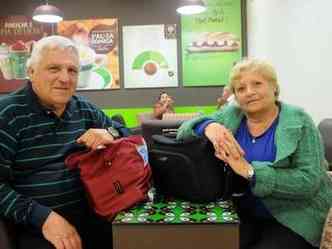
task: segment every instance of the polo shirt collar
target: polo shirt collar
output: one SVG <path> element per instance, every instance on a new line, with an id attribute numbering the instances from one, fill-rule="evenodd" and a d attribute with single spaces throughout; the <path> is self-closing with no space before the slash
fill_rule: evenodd
<path id="1" fill-rule="evenodd" d="M 46 107 L 40 103 L 40 101 L 38 97 L 34 91 L 33 90 L 32 85 L 30 81 L 28 81 L 27 84 L 26 89 L 26 93 L 28 101 L 33 111 L 37 113 L 48 114 L 53 111 L 51 108 Z M 72 97 L 66 107 L 64 112 L 62 116 L 63 117 L 67 116 L 70 117 L 72 116 L 75 110 L 75 104 L 76 102 L 74 98 Z"/>

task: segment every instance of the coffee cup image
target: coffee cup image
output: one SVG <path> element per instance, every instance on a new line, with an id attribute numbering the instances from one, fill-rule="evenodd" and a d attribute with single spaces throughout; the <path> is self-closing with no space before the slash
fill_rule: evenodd
<path id="1" fill-rule="evenodd" d="M 95 64 L 100 67 L 107 66 L 108 62 L 108 58 L 106 54 L 95 54 Z"/>
<path id="2" fill-rule="evenodd" d="M 0 70 L 4 79 L 6 80 L 10 80 L 13 79 L 13 75 L 11 63 L 9 51 L 9 47 L 7 44 L 3 43 L 0 46 Z"/>
<path id="3" fill-rule="evenodd" d="M 27 72 L 26 63 L 29 56 L 29 52 L 24 42 L 19 40 L 10 46 L 9 53 L 11 65 L 14 80 L 15 79 L 26 79 L 27 77 Z"/>
<path id="4" fill-rule="evenodd" d="M 79 45 L 81 46 L 78 46 L 80 65 L 79 78 L 77 87 L 79 88 L 83 88 L 87 87 L 90 81 L 93 67 L 94 67 L 96 54 L 95 54 L 94 50 L 89 47 L 84 45 Z"/>
<path id="5" fill-rule="evenodd" d="M 108 86 L 112 81 L 112 76 L 110 72 L 107 67 L 108 63 L 108 59 L 107 55 L 101 54 L 96 54 L 94 50 L 91 48 L 82 44 L 78 46 L 80 65 L 79 77 L 77 87 L 79 89 L 102 89 Z"/>

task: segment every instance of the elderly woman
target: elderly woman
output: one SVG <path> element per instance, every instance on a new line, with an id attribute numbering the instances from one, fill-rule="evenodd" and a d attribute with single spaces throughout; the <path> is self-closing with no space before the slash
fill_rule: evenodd
<path id="1" fill-rule="evenodd" d="M 153 114 L 154 118 L 158 119 L 162 119 L 164 113 L 174 113 L 174 106 L 173 108 L 174 101 L 172 97 L 170 96 L 165 92 L 161 92 L 158 98 L 158 100 L 156 104 L 154 105 Z"/>
<path id="2" fill-rule="evenodd" d="M 327 174 L 322 145 L 319 133 L 309 115 L 299 108 L 278 101 L 279 89 L 275 70 L 269 63 L 256 59 L 245 59 L 234 66 L 230 75 L 230 87 L 235 96 L 238 105 L 229 105 L 211 116 L 202 116 L 184 123 L 180 128 L 177 139 L 185 139 L 191 136 L 206 136 L 214 145 L 216 156 L 227 163 L 235 173 L 249 183 L 242 195 L 233 196 L 241 221 L 240 230 L 240 248 L 262 249 L 283 248 L 301 249 L 318 247 L 323 226 L 328 210 L 332 203 L 332 184 Z"/>

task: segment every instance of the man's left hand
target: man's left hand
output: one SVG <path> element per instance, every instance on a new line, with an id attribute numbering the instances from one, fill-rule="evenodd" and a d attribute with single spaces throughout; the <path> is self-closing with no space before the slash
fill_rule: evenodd
<path id="1" fill-rule="evenodd" d="M 84 144 L 84 145 L 92 150 L 100 149 L 105 148 L 105 146 L 113 142 L 114 141 L 114 137 L 105 129 L 94 129 L 92 128 L 87 131 L 80 137 L 76 140 L 78 142 L 76 143 Z"/>

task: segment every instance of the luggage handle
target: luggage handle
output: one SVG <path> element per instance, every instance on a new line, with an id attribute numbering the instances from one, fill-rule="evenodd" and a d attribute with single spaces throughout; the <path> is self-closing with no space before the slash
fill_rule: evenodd
<path id="1" fill-rule="evenodd" d="M 175 137 L 169 136 L 160 135 L 154 134 L 156 135 L 152 135 L 152 138 L 153 142 L 160 144 L 173 145 L 183 145 L 192 143 L 197 142 L 201 142 L 202 140 L 202 138 L 200 137 L 195 137 L 185 140 L 178 140 L 173 138 Z"/>
<path id="2" fill-rule="evenodd" d="M 178 128 L 165 128 L 163 129 L 162 130 L 162 135 L 167 137 L 175 139 L 177 135 Z"/>

